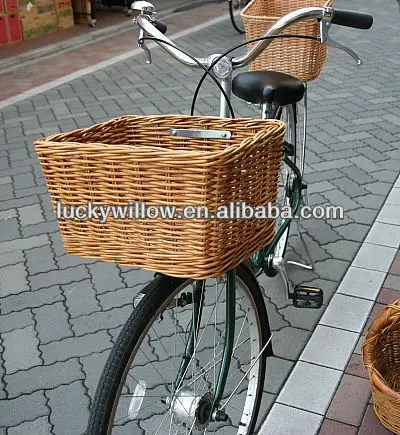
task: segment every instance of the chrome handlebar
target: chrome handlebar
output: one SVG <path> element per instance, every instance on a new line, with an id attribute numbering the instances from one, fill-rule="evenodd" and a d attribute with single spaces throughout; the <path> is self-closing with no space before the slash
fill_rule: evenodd
<path id="1" fill-rule="evenodd" d="M 190 57 L 180 51 L 175 44 L 152 24 L 154 20 L 155 10 L 153 5 L 149 2 L 142 0 L 133 2 L 131 9 L 141 12 L 133 21 L 137 23 L 140 28 L 140 32 L 138 45 L 146 52 L 146 62 L 151 64 L 151 57 L 150 52 L 142 39 L 146 34 L 158 39 L 157 44 L 169 53 L 180 62 L 188 66 L 195 68 L 199 68 L 200 64 L 209 68 L 216 56 L 212 55 L 205 58 L 196 58 L 197 62 Z M 357 64 L 361 65 L 361 60 L 357 54 L 351 49 L 338 42 L 332 40 L 329 36 L 329 31 L 331 27 L 331 21 L 333 17 L 333 9 L 329 7 L 309 7 L 294 11 L 284 16 L 275 23 L 263 36 L 278 35 L 284 30 L 290 26 L 298 22 L 308 20 L 315 20 L 320 22 L 320 42 L 342 50 L 346 52 L 353 57 Z M 249 64 L 259 56 L 269 45 L 274 39 L 265 39 L 257 43 L 244 55 L 231 59 L 233 69 L 240 68 Z"/>

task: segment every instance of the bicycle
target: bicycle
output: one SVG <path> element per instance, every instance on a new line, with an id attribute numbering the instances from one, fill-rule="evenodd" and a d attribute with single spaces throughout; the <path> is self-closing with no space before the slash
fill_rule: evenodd
<path id="1" fill-rule="evenodd" d="M 230 17 L 231 22 L 234 28 L 238 33 L 243 34 L 245 33 L 245 29 L 243 21 L 241 17 L 240 18 L 240 14 L 250 1 L 251 0 L 228 0 L 229 11 Z"/>
<path id="2" fill-rule="evenodd" d="M 133 301 L 134 309 L 115 343 L 99 381 L 89 419 L 87 435 L 119 433 L 178 433 L 206 433 L 220 431 L 224 433 L 254 434 L 263 391 L 267 357 L 272 355 L 271 334 L 268 317 L 262 293 L 256 278 L 263 271 L 269 276 L 279 273 L 285 285 L 288 297 L 295 306 L 302 308 L 320 308 L 323 301 L 322 289 L 297 286 L 291 289 L 285 270 L 284 260 L 291 219 L 281 219 L 273 242 L 232 271 L 212 280 L 197 280 L 172 277 L 157 273 L 154 280 L 137 294 Z M 228 117 L 232 108 L 229 99 L 231 92 L 246 101 L 262 105 L 261 118 L 287 119 L 287 126 L 279 202 L 290 206 L 295 216 L 307 187 L 303 180 L 305 153 L 305 141 L 297 148 L 296 104 L 306 96 L 306 84 L 284 74 L 266 71 L 241 73 L 232 80 L 233 70 L 247 65 L 268 47 L 270 41 L 293 23 L 308 19 L 320 21 L 321 36 L 320 41 L 344 49 L 360 63 L 358 56 L 350 49 L 330 40 L 328 34 L 331 23 L 362 29 L 370 29 L 373 18 L 366 14 L 323 7 L 314 7 L 297 10 L 281 18 L 248 53 L 238 57 L 212 55 L 206 58 L 196 59 L 178 49 L 165 35 L 166 25 L 154 19 L 154 6 L 147 2 L 138 0 L 132 7 L 140 13 L 135 20 L 140 27 L 139 44 L 145 51 L 148 64 L 151 60 L 150 50 L 145 45 L 146 34 L 151 36 L 160 46 L 182 63 L 191 67 L 201 67 L 219 79 L 221 87 L 220 117 Z"/>

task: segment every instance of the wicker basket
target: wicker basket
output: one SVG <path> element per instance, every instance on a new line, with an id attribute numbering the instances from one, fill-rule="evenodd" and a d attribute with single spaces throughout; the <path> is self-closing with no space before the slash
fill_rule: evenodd
<path id="1" fill-rule="evenodd" d="M 211 117 L 180 116 L 126 116 L 65 134 L 56 134 L 35 142 L 54 207 L 60 200 L 62 204 L 83 205 L 89 203 L 107 205 L 124 205 L 144 201 L 147 205 L 174 205 L 180 213 L 184 205 L 207 206 L 209 213 L 213 213 L 219 205 L 243 200 L 249 205 L 258 206 L 276 202 L 285 127 L 281 121 L 246 119 L 226 119 Z M 153 219 L 114 219 L 110 217 L 104 224 L 98 220 L 58 219 L 65 247 L 70 254 L 139 267 L 173 276 L 199 278 L 215 277 L 235 267 L 273 239 L 275 221 L 258 219 Z M 171 135 L 170 129 L 224 130 L 232 133 L 232 138 L 191 138 Z"/>
<path id="2" fill-rule="evenodd" d="M 385 307 L 374 321 L 370 327 L 363 345 L 363 362 L 369 373 L 374 402 L 374 407 L 376 414 L 384 426 L 385 426 L 396 434 L 400 434 L 400 299 L 395 302 Z"/>
<path id="3" fill-rule="evenodd" d="M 263 53 L 250 64 L 250 70 L 270 70 L 288 74 L 302 81 L 306 82 L 316 79 L 319 75 L 326 60 L 327 52 L 327 46 L 317 41 L 295 38 L 278 38 L 271 43 Z M 323 3 L 323 0 L 252 0 L 241 13 L 245 26 L 247 40 L 262 36 L 279 18 L 288 13 L 301 8 L 315 6 L 331 5 L 333 0 Z M 301 22 L 287 28 L 283 33 L 314 36 L 319 36 L 318 22 L 314 21 Z M 249 49 L 255 44 L 249 44 Z"/>

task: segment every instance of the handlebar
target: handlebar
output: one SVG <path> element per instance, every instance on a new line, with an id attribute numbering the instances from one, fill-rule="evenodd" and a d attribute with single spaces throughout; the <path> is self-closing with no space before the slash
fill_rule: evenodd
<path id="1" fill-rule="evenodd" d="M 331 40 L 328 34 L 331 24 L 334 24 L 361 29 L 368 29 L 372 26 L 373 20 L 372 16 L 363 13 L 334 9 L 330 7 L 307 7 L 289 13 L 281 18 L 270 28 L 265 33 L 262 37 L 275 36 L 281 34 L 285 29 L 300 21 L 311 20 L 319 21 L 320 25 L 320 42 L 327 44 L 345 51 L 355 59 L 359 66 L 361 61 L 357 54 L 349 48 L 335 41 Z M 141 30 L 140 40 L 147 34 L 156 39 L 159 46 L 160 46 L 180 62 L 194 68 L 200 68 L 201 66 L 210 67 L 216 55 L 205 58 L 192 58 L 181 52 L 177 47 L 169 38 L 164 35 L 167 29 L 165 24 L 157 20 L 152 17 L 155 13 L 153 5 L 145 0 L 138 0 L 131 5 L 133 9 L 141 12 L 134 21 L 138 24 Z M 245 54 L 241 56 L 230 59 L 233 70 L 251 64 L 271 43 L 274 40 L 270 38 L 258 42 Z M 142 40 L 139 45 L 146 51 L 147 57 L 147 63 L 151 63 L 151 58 L 150 53 Z"/>

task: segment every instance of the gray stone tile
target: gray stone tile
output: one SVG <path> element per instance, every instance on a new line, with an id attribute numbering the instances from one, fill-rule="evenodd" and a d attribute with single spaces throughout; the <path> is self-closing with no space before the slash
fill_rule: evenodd
<path id="1" fill-rule="evenodd" d="M 47 245 L 50 243 L 47 235 L 43 234 L 44 235 L 35 236 L 16 240 L 5 242 L 0 245 L 0 254 L 14 251 L 32 249 L 30 248 L 37 247 Z"/>
<path id="2" fill-rule="evenodd" d="M 83 280 L 85 281 L 76 282 L 62 286 L 63 293 L 65 297 L 68 311 L 72 318 L 83 315 L 87 315 L 100 310 L 100 305 L 96 298 L 96 294 L 93 288 L 93 286 L 90 280 Z M 112 291 L 110 294 L 114 294 Z"/>
<path id="3" fill-rule="evenodd" d="M 308 330 L 312 331 L 320 318 L 323 312 L 324 308 L 308 310 L 307 315 L 304 314 L 304 310 L 295 307 L 291 305 L 280 310 L 285 320 L 289 322 L 291 326 L 302 329 Z"/>
<path id="4" fill-rule="evenodd" d="M 125 286 L 121 278 L 119 269 L 116 264 L 110 263 L 97 263 L 90 265 L 88 265 L 94 286 L 97 293 L 103 293 L 107 292 L 121 288 Z"/>
<path id="5" fill-rule="evenodd" d="M 344 370 L 345 367 L 358 338 L 358 334 L 356 333 L 334 328 L 318 325 L 306 346 L 300 358 L 300 360 L 340 370 Z"/>
<path id="6" fill-rule="evenodd" d="M 8 428 L 8 435 L 51 435 L 51 426 L 47 416 L 43 417 L 37 419 L 33 421 L 28 421 L 16 426 Z"/>
<path id="7" fill-rule="evenodd" d="M 17 264 L 3 267 L 0 276 L 0 296 L 3 297 L 7 296 L 11 294 L 17 294 L 24 291 L 29 290 L 27 279 L 27 273 L 25 267 L 23 263 L 19 263 Z"/>
<path id="8" fill-rule="evenodd" d="M 9 375 L 4 376 L 7 386 L 7 391 L 10 398 L 44 389 L 46 390 L 55 388 L 63 384 L 69 384 L 77 380 L 84 378 L 84 374 L 77 359 L 71 359 L 65 362 L 57 362 L 52 365 L 41 365 Z"/>
<path id="9" fill-rule="evenodd" d="M 112 309 L 108 311 L 99 311 L 88 315 L 72 318 L 70 322 L 76 335 L 80 335 L 89 334 L 104 329 L 114 328 L 124 324 L 131 313 L 133 309 L 132 304 L 124 307 Z"/>
<path id="10" fill-rule="evenodd" d="M 375 222 L 371 228 L 370 232 L 369 232 L 365 241 L 369 243 L 396 248 L 400 247 L 400 226 L 396 225 L 392 225 L 379 222 Z"/>
<path id="11" fill-rule="evenodd" d="M 377 218 L 378 223 L 379 222 L 396 225 L 400 225 L 400 206 L 396 205 L 389 204 L 385 204 L 381 210 Z"/>
<path id="12" fill-rule="evenodd" d="M 27 173 L 14 176 L 14 185 L 16 189 L 22 189 L 29 188 L 35 186 L 35 181 L 32 173 L 28 172 Z"/>
<path id="13" fill-rule="evenodd" d="M 68 322 L 68 317 L 65 306 L 62 302 L 58 302 L 51 305 L 44 305 L 33 310 L 34 315 L 37 323 L 36 326 L 40 343 L 43 344 L 53 341 L 62 339 L 73 335 L 71 328 Z"/>
<path id="14" fill-rule="evenodd" d="M 132 303 L 133 300 L 137 293 L 141 289 L 137 288 L 135 289 L 128 287 L 130 288 L 124 288 L 110 292 L 104 293 L 98 296 L 98 298 L 102 307 L 104 311 L 117 307 L 121 307 Z"/>
<path id="15" fill-rule="evenodd" d="M 382 284 L 385 278 L 385 273 L 383 272 L 351 266 L 347 272 L 336 293 L 340 293 L 372 300 L 374 302 L 382 286 Z"/>
<path id="16" fill-rule="evenodd" d="M 360 224 L 371 225 L 374 221 L 378 213 L 378 211 L 373 209 L 365 208 L 361 208 L 356 210 L 347 211 L 345 216 L 350 219 L 351 219 L 355 222 Z"/>
<path id="17" fill-rule="evenodd" d="M 375 270 L 387 273 L 397 252 L 397 249 L 384 246 L 381 246 L 368 243 L 364 243 L 361 247 L 356 256 L 353 262 L 353 265 L 361 268 Z"/>
<path id="18" fill-rule="evenodd" d="M 321 278 L 333 281 L 340 281 L 344 275 L 350 263 L 346 261 L 342 260 L 334 259 L 329 259 L 322 262 L 316 262 L 314 270 Z"/>
<path id="19" fill-rule="evenodd" d="M 31 367 L 42 364 L 38 349 L 39 343 L 34 330 L 33 326 L 27 326 L 27 327 L 2 334 L 4 350 L 3 355 L 5 368 L 7 375 L 21 370 L 25 370 Z"/>
<path id="20" fill-rule="evenodd" d="M 31 225 L 39 223 L 44 221 L 44 220 L 41 208 L 39 204 L 35 204 L 33 205 L 22 207 L 17 209 L 18 211 L 19 216 L 22 227 L 23 226 Z"/>
<path id="21" fill-rule="evenodd" d="M 18 220 L 15 218 L 10 218 L 6 219 L 0 220 L 0 242 L 9 241 L 15 239 L 17 239 L 21 237 Z"/>
<path id="22" fill-rule="evenodd" d="M 8 221 L 12 219 L 17 217 L 17 212 L 15 208 L 10 208 L 12 209 L 1 211 L 0 214 L 0 220 L 3 220 Z"/>
<path id="23" fill-rule="evenodd" d="M 361 332 L 370 311 L 373 305 L 373 302 L 365 299 L 355 298 L 350 296 L 339 294 L 335 294 L 330 302 L 321 319 L 320 324 L 356 332 Z"/>
<path id="24" fill-rule="evenodd" d="M 22 251 L 16 251 L 12 252 L 3 254 L 0 254 L 0 267 L 17 264 L 17 263 L 21 263 L 25 261 Z"/>
<path id="25" fill-rule="evenodd" d="M 38 391 L 30 395 L 23 395 L 17 398 L 10 400 L 0 400 L 0 427 L 6 427 L 15 426 L 27 421 L 36 419 L 49 414 L 50 410 L 46 405 L 47 400 L 42 391 Z M 23 435 L 32 435 L 28 432 Z"/>
<path id="26" fill-rule="evenodd" d="M 100 331 L 93 334 L 87 334 L 83 336 L 75 337 L 71 337 L 40 346 L 40 350 L 42 351 L 42 356 L 45 364 L 52 364 L 58 361 L 64 361 L 73 357 L 77 357 L 86 356 L 92 353 L 102 351 L 105 349 L 109 349 L 112 345 L 110 338 L 106 331 Z"/>
<path id="27" fill-rule="evenodd" d="M 293 370 L 277 398 L 277 402 L 323 415 L 326 411 L 336 388 L 342 375 L 341 371 L 315 365 L 299 361 Z"/>
<path id="28" fill-rule="evenodd" d="M 85 431 L 89 414 L 89 400 L 85 393 L 84 387 L 81 382 L 76 382 L 65 386 L 61 386 L 53 390 L 46 392 L 46 394 L 49 399 L 49 405 L 52 410 L 50 417 L 50 420 L 54 427 L 54 432 L 58 435 L 62 435 L 81 434 Z"/>
<path id="29" fill-rule="evenodd" d="M 25 252 L 27 263 L 26 263 L 30 276 L 38 273 L 45 272 L 52 270 L 57 269 L 54 259 L 54 255 L 51 249 L 50 245 L 40 247 L 27 250 Z"/>
<path id="30" fill-rule="evenodd" d="M 36 308 L 46 304 L 51 304 L 62 300 L 61 290 L 59 286 L 51 287 L 35 291 L 28 291 L 15 295 L 11 295 L 1 300 L 1 309 L 3 315 L 12 312 L 16 312 L 24 310 L 28 308 Z M 16 316 L 19 313 L 15 313 Z"/>
<path id="31" fill-rule="evenodd" d="M 268 375 L 266 376 L 266 380 L 264 388 L 267 392 L 274 394 L 278 394 L 282 386 L 293 367 L 294 363 L 290 361 L 281 358 L 273 357 L 269 357 L 267 360 L 267 367 Z"/>
<path id="32" fill-rule="evenodd" d="M 352 261 L 360 246 L 360 243 L 355 242 L 346 240 L 340 240 L 340 241 L 324 245 L 324 249 L 336 259 L 340 259 L 348 261 Z"/>
<path id="33" fill-rule="evenodd" d="M 133 287 L 137 285 L 142 285 L 147 283 L 153 279 L 154 277 L 154 273 L 146 270 L 140 269 L 135 269 L 127 272 L 123 272 L 122 275 L 124 281 L 128 287 Z"/>
<path id="34" fill-rule="evenodd" d="M 338 233 L 346 240 L 361 242 L 364 240 L 369 230 L 369 225 L 364 225 L 357 223 L 352 223 L 342 226 L 338 226 L 336 229 L 337 233 Z"/>
<path id="35" fill-rule="evenodd" d="M 7 332 L 17 329 L 21 329 L 34 324 L 34 321 L 30 310 L 26 309 L 26 310 L 8 314 L 3 313 L 0 317 L 0 333 Z"/>
<path id="36" fill-rule="evenodd" d="M 386 202 L 388 203 L 386 204 L 396 205 L 400 206 L 400 188 L 393 188 L 388 196 Z"/>
<path id="37" fill-rule="evenodd" d="M 303 435 L 312 435 L 316 434 L 323 417 L 319 415 L 309 412 L 287 406 L 275 402 L 268 416 L 259 433 L 259 435 L 286 435 L 290 434 Z"/>
<path id="38" fill-rule="evenodd" d="M 275 356 L 291 360 L 296 360 L 300 354 L 308 340 L 311 335 L 312 334 L 308 331 L 292 327 L 286 327 L 279 331 L 273 332 L 272 343 L 273 351 Z"/>
<path id="39" fill-rule="evenodd" d="M 75 281 L 80 281 L 89 278 L 89 274 L 87 270 L 84 266 L 78 266 L 70 268 L 61 270 L 49 271 L 44 273 L 40 273 L 29 277 L 30 285 L 33 290 L 48 287 L 55 285 L 69 284 Z"/>

